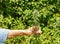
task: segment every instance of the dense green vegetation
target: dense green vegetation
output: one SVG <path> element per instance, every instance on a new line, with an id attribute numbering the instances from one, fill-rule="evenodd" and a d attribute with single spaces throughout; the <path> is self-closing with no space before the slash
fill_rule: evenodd
<path id="1" fill-rule="evenodd" d="M 12 39 L 8 39 L 5 44 L 60 44 L 60 0 L 0 0 L 0 28 L 13 29 L 13 30 L 16 29 L 25 29 L 31 27 L 33 25 L 38 25 L 40 28 L 41 26 L 41 28 L 43 32 L 41 35 L 38 35 L 34 36 L 36 35 L 32 36 L 34 35 L 28 36 L 24 36 L 16 37 Z"/>

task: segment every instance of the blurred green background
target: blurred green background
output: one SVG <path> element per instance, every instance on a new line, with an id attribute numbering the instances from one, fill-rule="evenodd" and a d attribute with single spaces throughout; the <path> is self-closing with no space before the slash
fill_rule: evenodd
<path id="1" fill-rule="evenodd" d="M 34 35 L 28 36 L 22 36 L 16 37 L 12 39 L 6 39 L 8 40 L 4 43 L 7 44 L 60 44 L 60 0 L 0 0 L 0 28 L 10 29 L 13 30 L 11 29 L 16 30 L 16 29 L 19 30 L 26 29 L 34 25 L 36 25 L 40 27 L 41 27 L 42 33 L 41 35 L 36 35 L 32 36 Z"/>

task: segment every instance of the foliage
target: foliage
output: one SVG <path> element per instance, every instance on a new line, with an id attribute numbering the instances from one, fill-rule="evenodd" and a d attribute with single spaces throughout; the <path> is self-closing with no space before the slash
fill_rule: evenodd
<path id="1" fill-rule="evenodd" d="M 28 36 L 24 36 L 16 37 L 12 39 L 8 39 L 5 44 L 60 44 L 60 0 L 0 0 L 0 28 L 13 29 L 25 29 L 33 25 L 39 25 L 37 26 L 41 27 L 42 31 L 43 31 L 42 35 L 37 36 L 39 35 L 34 36 L 36 35 L 32 36 L 34 35 Z"/>

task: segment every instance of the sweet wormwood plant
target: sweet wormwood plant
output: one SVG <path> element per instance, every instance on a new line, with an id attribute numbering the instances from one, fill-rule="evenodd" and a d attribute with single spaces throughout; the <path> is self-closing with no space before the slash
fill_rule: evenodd
<path id="1" fill-rule="evenodd" d="M 38 21 L 40 20 L 38 18 L 39 14 L 38 10 L 35 9 L 33 12 L 33 23 L 34 21 L 33 27 L 34 25 L 36 29 L 35 30 L 41 29 L 40 28 L 40 23 Z M 38 44 L 36 43 L 40 44 L 40 39 L 39 38 L 40 36 L 36 34 L 32 35 L 32 38 L 34 38 L 32 42 L 34 43 L 32 44 Z"/>

